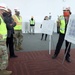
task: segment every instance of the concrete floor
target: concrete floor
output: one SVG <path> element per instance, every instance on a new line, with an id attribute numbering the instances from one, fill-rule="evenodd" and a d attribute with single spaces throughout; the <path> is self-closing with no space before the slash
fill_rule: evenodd
<path id="1" fill-rule="evenodd" d="M 22 43 L 23 50 L 21 51 L 32 51 L 45 50 L 49 50 L 49 42 L 51 42 L 51 50 L 55 50 L 56 45 L 58 40 L 58 36 L 60 36 L 56 33 L 55 33 L 51 36 L 51 40 L 49 40 L 49 35 L 46 41 L 44 40 L 41 41 L 41 34 L 39 33 L 34 34 L 36 35 L 31 34 L 31 35 L 28 33 L 23 33 L 23 45 Z M 65 43 L 63 43 L 62 49 L 66 48 L 65 47 Z M 72 49 L 74 49 L 75 47 L 72 43 Z"/>

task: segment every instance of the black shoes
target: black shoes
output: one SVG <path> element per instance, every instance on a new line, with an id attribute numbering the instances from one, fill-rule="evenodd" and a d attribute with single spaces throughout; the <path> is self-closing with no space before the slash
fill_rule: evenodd
<path id="1" fill-rule="evenodd" d="M 52 58 L 52 59 L 56 59 L 57 55 L 53 55 Z"/>
<path id="2" fill-rule="evenodd" d="M 40 39 L 43 40 L 43 38 Z"/>
<path id="3" fill-rule="evenodd" d="M 12 56 L 9 57 L 11 58 L 15 58 L 19 56 L 14 55 Z"/>
<path id="4" fill-rule="evenodd" d="M 46 42 L 46 39 L 45 40 Z"/>
<path id="5" fill-rule="evenodd" d="M 69 58 L 64 59 L 69 63 L 71 63 L 71 59 Z"/>
<path id="6" fill-rule="evenodd" d="M 43 40 L 43 38 L 40 39 Z M 47 40 L 45 39 L 44 39 L 45 41 Z"/>
<path id="7" fill-rule="evenodd" d="M 69 63 L 71 63 L 71 59 L 69 58 L 64 59 Z M 52 59 L 56 59 L 57 57 L 58 56 L 54 54 L 52 57 Z"/>

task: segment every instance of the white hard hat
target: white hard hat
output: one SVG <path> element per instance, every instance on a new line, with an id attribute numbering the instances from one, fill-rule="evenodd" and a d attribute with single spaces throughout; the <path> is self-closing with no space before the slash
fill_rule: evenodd
<path id="1" fill-rule="evenodd" d="M 34 18 L 32 15 L 31 18 Z"/>
<path id="2" fill-rule="evenodd" d="M 70 10 L 70 7 L 67 7 L 66 10 Z"/>
<path id="3" fill-rule="evenodd" d="M 65 6 L 64 8 L 63 6 L 63 10 L 70 10 L 70 7 L 69 6 Z"/>
<path id="4" fill-rule="evenodd" d="M 0 9 L 2 9 L 8 11 L 7 8 L 6 4 L 2 3 L 0 3 Z"/>
<path id="5" fill-rule="evenodd" d="M 19 11 L 20 11 L 18 7 L 14 8 L 14 10 Z"/>

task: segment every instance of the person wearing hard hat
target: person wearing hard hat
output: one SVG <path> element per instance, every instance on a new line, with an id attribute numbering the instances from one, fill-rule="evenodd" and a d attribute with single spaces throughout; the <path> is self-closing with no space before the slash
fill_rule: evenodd
<path id="1" fill-rule="evenodd" d="M 7 32 L 6 25 L 3 19 L 2 13 L 7 12 L 6 6 L 4 3 L 0 4 L 0 75 L 9 75 L 13 72 L 11 71 L 6 70 L 6 69 L 8 65 L 8 55 L 6 46 L 6 42 Z"/>
<path id="2" fill-rule="evenodd" d="M 34 34 L 35 22 L 33 15 L 30 20 L 30 34 L 33 33 Z"/>
<path id="3" fill-rule="evenodd" d="M 15 14 L 13 16 L 14 21 L 16 22 L 16 26 L 14 28 L 15 32 L 14 36 L 14 40 L 15 50 L 23 50 L 22 45 L 23 38 L 22 31 L 22 17 L 20 15 L 20 11 L 17 10 L 19 9 L 15 9 Z"/>
<path id="4" fill-rule="evenodd" d="M 66 7 L 68 8 L 64 8 L 63 11 L 64 17 L 69 17 L 70 13 L 71 15 L 70 7 Z"/>
<path id="5" fill-rule="evenodd" d="M 70 15 L 71 15 L 71 12 L 69 8 L 65 8 L 67 9 L 63 10 L 63 16 L 60 16 L 59 20 L 60 18 L 60 30 L 58 42 L 53 56 L 51 57 L 54 59 L 57 57 L 60 51 L 61 47 L 63 43 L 66 32 L 67 27 Z M 70 63 L 71 62 L 70 57 L 70 55 L 71 43 L 66 40 L 65 43 L 66 43 L 65 47 L 66 45 L 65 52 L 65 54 L 67 50 L 67 52 L 65 59 L 66 61 Z M 68 52 L 67 49 L 67 47 L 68 48 Z"/>

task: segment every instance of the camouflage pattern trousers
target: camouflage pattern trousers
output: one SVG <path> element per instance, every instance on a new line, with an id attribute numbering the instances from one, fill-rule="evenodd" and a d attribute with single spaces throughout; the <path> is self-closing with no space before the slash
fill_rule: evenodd
<path id="1" fill-rule="evenodd" d="M 0 40 L 0 70 L 5 70 L 7 68 L 8 64 L 8 54 L 6 46 L 6 40 Z"/>
<path id="2" fill-rule="evenodd" d="M 22 31 L 20 30 L 16 30 L 14 36 L 14 46 L 17 47 L 21 47 L 23 39 Z"/>

